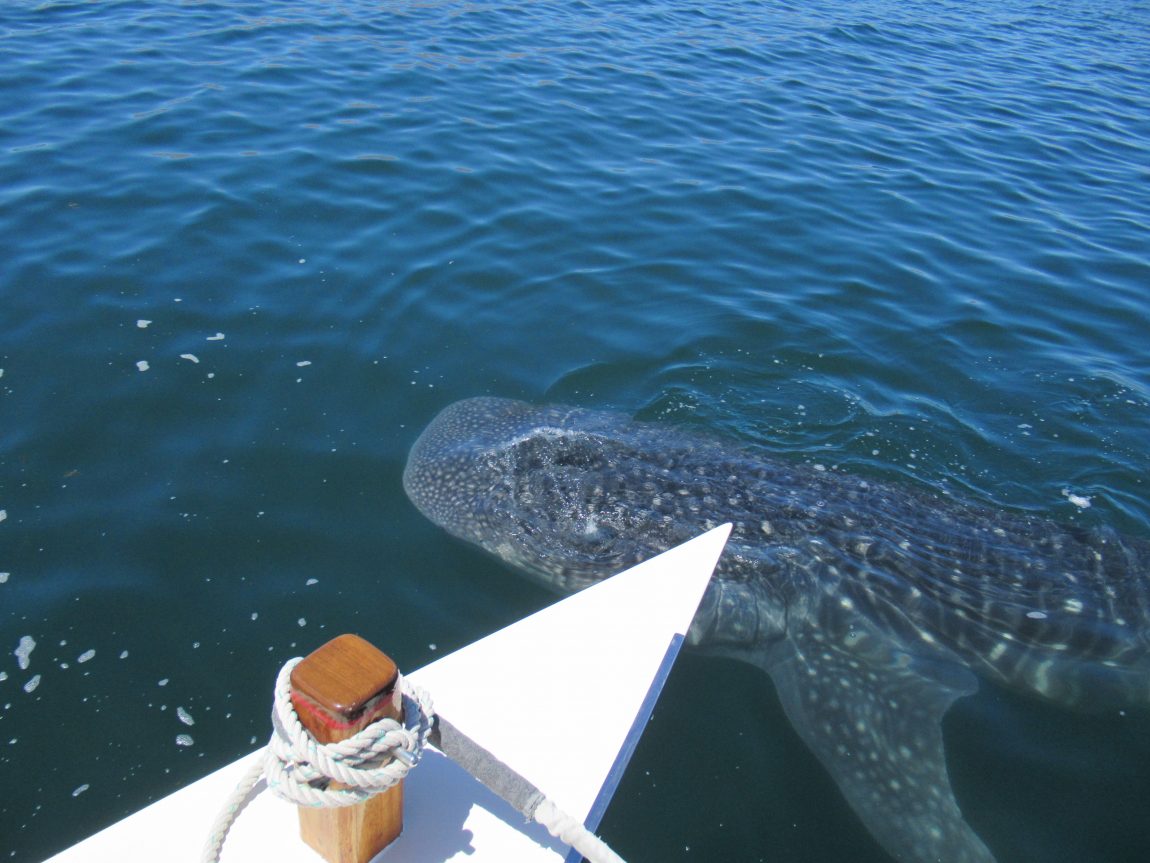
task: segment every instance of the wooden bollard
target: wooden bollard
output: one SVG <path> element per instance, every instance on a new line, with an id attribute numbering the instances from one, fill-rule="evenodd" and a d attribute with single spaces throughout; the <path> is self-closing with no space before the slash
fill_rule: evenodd
<path id="1" fill-rule="evenodd" d="M 347 634 L 333 639 L 306 657 L 291 671 L 292 703 L 302 724 L 319 743 L 338 742 L 353 736 L 372 722 L 384 718 L 403 720 L 402 696 L 397 686 L 398 669 L 390 658 L 359 636 Z M 299 807 L 301 838 L 330 863 L 365 863 L 400 835 L 402 828 L 402 782 L 358 805 L 326 809 Z"/>

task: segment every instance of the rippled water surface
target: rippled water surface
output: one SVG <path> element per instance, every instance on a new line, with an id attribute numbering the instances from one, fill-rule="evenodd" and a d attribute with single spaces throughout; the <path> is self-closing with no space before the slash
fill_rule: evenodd
<path id="1" fill-rule="evenodd" d="M 356 2 L 11 2 L 0 8 L 0 778 L 0 859 L 36 861 L 249 750 L 266 736 L 270 686 L 280 663 L 343 631 L 361 631 L 411 669 L 545 604 L 552 598 L 468 548 L 446 541 L 404 498 L 399 477 L 411 441 L 440 408 L 459 397 L 488 394 L 607 407 L 767 446 L 786 458 L 953 492 L 1001 507 L 1150 537 L 1150 8 L 1131 2 L 578 3 Z M 678 666 L 601 832 L 631 860 L 882 861 L 886 859 L 789 726 L 766 679 L 752 667 L 689 655 Z M 1145 705 L 1099 715 L 1070 713 L 988 687 L 954 706 L 945 724 L 951 772 L 964 812 L 1002 862 L 1150 860 L 1150 717 Z"/>

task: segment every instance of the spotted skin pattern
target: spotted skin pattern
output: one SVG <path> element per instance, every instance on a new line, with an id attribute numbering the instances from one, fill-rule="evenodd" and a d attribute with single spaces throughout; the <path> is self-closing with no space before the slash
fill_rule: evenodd
<path id="1" fill-rule="evenodd" d="M 966 823 L 953 796 L 945 763 L 941 719 L 954 700 L 977 689 L 977 674 L 1063 704 L 1089 706 L 1150 703 L 1150 543 L 1107 531 L 1061 525 L 1025 514 L 999 512 L 927 491 L 898 487 L 775 459 L 737 445 L 607 413 L 563 406 L 536 406 L 508 399 L 480 398 L 454 403 L 441 413 L 414 444 L 404 475 L 405 492 L 427 517 L 454 535 L 479 546 L 554 590 L 573 592 L 727 521 L 733 523 L 732 535 L 688 636 L 695 645 L 754 663 L 770 674 L 787 715 L 872 833 L 894 859 L 908 863 L 993 863 L 994 856 Z"/>

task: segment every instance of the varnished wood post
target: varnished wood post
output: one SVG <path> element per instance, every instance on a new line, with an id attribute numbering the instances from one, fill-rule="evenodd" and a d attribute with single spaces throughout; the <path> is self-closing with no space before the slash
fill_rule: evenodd
<path id="1" fill-rule="evenodd" d="M 402 695 L 397 687 L 398 669 L 392 660 L 364 639 L 354 635 L 341 635 L 316 650 L 299 663 L 291 672 L 292 702 L 301 722 L 319 743 L 339 742 L 354 735 L 372 722 L 385 717 L 402 720 Z M 356 806 L 325 809 L 299 808 L 301 837 L 330 863 L 365 863 L 398 837 L 402 829 L 402 782 Z"/>

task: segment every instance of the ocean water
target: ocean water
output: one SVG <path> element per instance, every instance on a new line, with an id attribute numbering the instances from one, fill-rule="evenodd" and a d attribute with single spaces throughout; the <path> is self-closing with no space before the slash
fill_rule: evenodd
<path id="1" fill-rule="evenodd" d="M 996 506 L 1150 537 L 1150 6 L 1129 2 L 557 2 L 281 2 L 248 0 L 7 2 L 0 9 L 0 847 L 0 860 L 37 861 L 257 746 L 267 736 L 271 686 L 279 664 L 346 630 L 367 636 L 412 669 L 548 603 L 553 598 L 470 549 L 446 540 L 407 503 L 399 481 L 407 451 L 424 424 L 453 399 L 484 394 L 605 407 L 770 448 L 785 458 L 958 494 Z M 788 724 L 765 677 L 732 661 L 683 657 L 603 825 L 602 834 L 628 859 L 674 861 L 885 861 Z M 953 707 L 945 725 L 951 774 L 965 815 L 1003 862 L 1150 860 L 1150 710 L 1076 714 L 988 686 Z"/>

